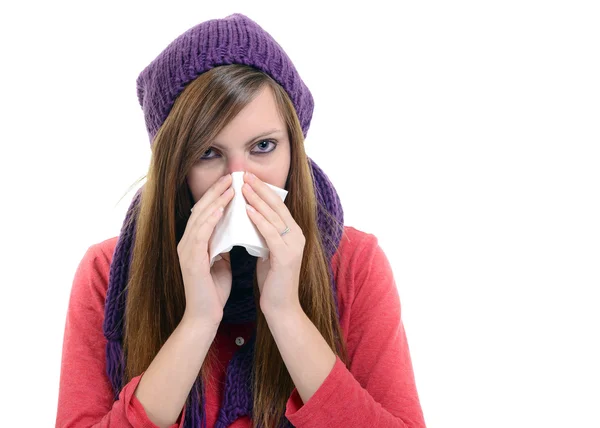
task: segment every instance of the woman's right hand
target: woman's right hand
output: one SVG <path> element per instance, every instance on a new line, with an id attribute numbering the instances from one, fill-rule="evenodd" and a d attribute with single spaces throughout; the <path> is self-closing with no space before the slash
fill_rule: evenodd
<path id="1" fill-rule="evenodd" d="M 209 259 L 208 244 L 215 227 L 222 215 L 222 211 L 232 199 L 234 192 L 231 186 L 232 178 L 229 173 L 212 185 L 194 205 L 183 235 L 177 246 L 177 251 L 185 289 L 186 306 L 184 316 L 194 319 L 201 319 L 217 326 L 222 321 L 224 307 L 229 297 L 232 286 L 232 274 L 229 255 L 222 254 L 220 260 L 215 261 L 211 269 Z"/>

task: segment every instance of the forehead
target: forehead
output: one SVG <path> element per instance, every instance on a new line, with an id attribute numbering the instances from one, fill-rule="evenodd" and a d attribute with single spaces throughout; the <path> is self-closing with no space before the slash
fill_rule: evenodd
<path id="1" fill-rule="evenodd" d="M 271 135 L 276 136 L 284 136 L 286 128 L 284 120 L 280 113 L 273 95 L 271 89 L 267 86 L 260 91 L 251 102 L 242 109 L 221 131 L 213 141 L 214 146 L 223 148 L 228 147 L 233 147 L 241 144 L 252 143 L 255 138 Z"/>

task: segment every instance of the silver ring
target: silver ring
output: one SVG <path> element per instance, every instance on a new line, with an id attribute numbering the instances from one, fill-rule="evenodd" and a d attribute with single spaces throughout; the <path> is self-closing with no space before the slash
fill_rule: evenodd
<path id="1" fill-rule="evenodd" d="M 285 227 L 287 228 L 279 235 L 282 236 L 283 236 L 289 232 L 290 232 L 290 228 L 289 227 Z"/>

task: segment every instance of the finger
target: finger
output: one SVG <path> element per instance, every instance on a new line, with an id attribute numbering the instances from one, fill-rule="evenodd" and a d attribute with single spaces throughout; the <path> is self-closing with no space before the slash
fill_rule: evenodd
<path id="1" fill-rule="evenodd" d="M 234 191 L 233 187 L 230 187 L 224 192 L 205 209 L 200 213 L 198 215 L 196 220 L 192 220 L 192 227 L 196 227 L 196 224 L 201 224 L 205 222 L 208 217 L 218 208 L 221 207 L 225 208 L 230 202 L 234 195 Z"/>
<path id="2" fill-rule="evenodd" d="M 256 193 L 248 183 L 246 183 L 242 186 L 242 190 L 244 195 L 252 207 L 256 209 L 267 221 L 271 223 L 276 230 L 282 231 L 286 228 L 285 224 L 279 215 Z"/>
<path id="3" fill-rule="evenodd" d="M 195 240 L 194 244 L 198 247 L 202 254 L 208 251 L 208 242 L 217 223 L 222 216 L 223 211 L 222 207 L 218 207 L 218 208 L 211 212 L 206 221 L 202 223 L 198 230 L 197 234 L 195 234 Z"/>
<path id="4" fill-rule="evenodd" d="M 244 174 L 244 182 L 248 184 L 252 189 L 280 219 L 281 224 L 275 223 L 275 226 L 281 227 L 282 232 L 286 225 L 292 229 L 295 227 L 296 223 L 284 202 L 267 184 L 255 176 L 253 177 L 248 176 L 248 174 Z M 259 212 L 265 213 L 264 209 Z M 271 215 L 267 217 L 271 220 Z"/>
<path id="5" fill-rule="evenodd" d="M 276 253 L 284 254 L 287 249 L 287 245 L 281 237 L 275 227 L 259 212 L 247 207 L 247 211 L 249 216 L 254 223 L 265 240 L 270 250 Z"/>
<path id="6" fill-rule="evenodd" d="M 232 179 L 231 174 L 227 174 L 216 181 L 194 205 L 191 210 L 190 220 L 196 218 L 199 211 L 201 213 L 210 205 L 231 185 Z"/>
<path id="7" fill-rule="evenodd" d="M 234 193 L 233 187 L 230 187 L 221 195 L 208 207 L 201 212 L 198 208 L 196 212 L 191 214 L 186 226 L 182 240 L 185 240 L 187 236 L 196 234 L 198 229 L 204 224 L 219 207 L 225 208 L 229 203 L 233 197 Z"/>

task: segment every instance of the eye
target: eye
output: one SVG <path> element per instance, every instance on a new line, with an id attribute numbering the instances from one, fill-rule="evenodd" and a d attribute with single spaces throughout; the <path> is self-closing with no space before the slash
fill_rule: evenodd
<path id="1" fill-rule="evenodd" d="M 263 155 L 273 152 L 278 144 L 273 140 L 260 140 L 254 147 L 260 149 L 252 154 Z M 203 160 L 207 160 L 214 159 L 216 156 L 208 156 L 206 155 L 213 151 L 215 149 L 209 148 L 200 159 Z M 266 151 L 266 149 L 272 146 L 272 149 Z"/>
<path id="2" fill-rule="evenodd" d="M 274 141 L 270 140 L 262 140 L 255 146 L 261 149 L 262 150 L 257 153 L 262 154 L 269 153 L 275 150 L 275 148 L 277 145 Z M 261 144 L 266 143 L 268 148 L 270 143 L 273 147 L 271 150 L 269 150 L 261 151 L 266 147 Z"/>
<path id="3" fill-rule="evenodd" d="M 213 158 L 211 157 L 206 157 L 206 154 L 214 150 L 211 148 L 208 149 L 208 150 L 204 152 L 204 155 L 199 159 L 204 160 L 208 160 Z"/>

